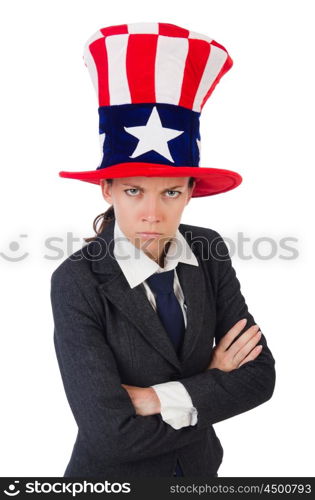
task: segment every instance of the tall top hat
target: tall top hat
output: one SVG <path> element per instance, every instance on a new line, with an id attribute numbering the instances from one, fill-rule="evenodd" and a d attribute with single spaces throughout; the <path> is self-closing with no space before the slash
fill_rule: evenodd
<path id="1" fill-rule="evenodd" d="M 76 172 L 59 171 L 59 176 L 99 184 L 101 179 L 136 176 L 193 177 L 197 180 L 192 197 L 208 196 L 228 191 L 238 186 L 243 180 L 238 173 L 228 170 L 199 167 L 200 153 L 200 143 L 199 120 L 202 108 L 221 78 L 231 67 L 233 62 L 226 49 L 220 44 L 206 36 L 171 24 L 161 23 L 134 23 L 101 28 L 85 44 L 83 59 L 90 73 L 98 97 L 99 129 L 102 153 L 102 159 L 96 170 Z"/>

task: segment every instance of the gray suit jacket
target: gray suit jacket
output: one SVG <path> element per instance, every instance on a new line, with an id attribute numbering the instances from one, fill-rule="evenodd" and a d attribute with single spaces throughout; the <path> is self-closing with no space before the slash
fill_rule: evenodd
<path id="1" fill-rule="evenodd" d="M 249 320 L 242 333 L 256 322 L 249 312 L 225 244 L 220 235 L 211 229 L 181 223 L 179 229 L 189 243 L 199 262 L 199 267 L 181 263 L 176 268 L 187 306 L 187 326 L 181 355 L 178 357 L 168 336 L 147 298 L 142 283 L 131 290 L 114 256 L 113 221 L 97 239 L 87 244 L 63 261 L 53 273 L 51 279 L 51 300 L 54 322 L 54 343 L 65 392 L 78 427 L 78 433 L 64 477 L 98 477 L 118 479 L 150 477 L 171 477 L 177 457 L 186 477 L 209 477 L 216 474 L 223 458 L 223 449 L 212 425 L 249 410 L 271 399 L 275 384 L 275 362 L 263 334 L 260 341 L 264 348 L 257 358 L 230 372 L 213 369 L 207 370 L 214 341 L 218 342 L 237 321 L 245 317 Z M 129 395 L 121 383 L 144 387 L 179 379 L 190 394 L 194 406 L 198 411 L 198 424 L 176 430 L 163 421 L 160 414 L 143 417 L 136 414 Z"/>

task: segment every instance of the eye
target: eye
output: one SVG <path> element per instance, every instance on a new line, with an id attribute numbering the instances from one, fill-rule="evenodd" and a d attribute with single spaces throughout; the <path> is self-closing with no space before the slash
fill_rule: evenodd
<path id="1" fill-rule="evenodd" d="M 181 194 L 181 192 L 179 191 L 171 190 L 167 190 L 166 193 L 178 193 L 178 196 L 170 196 L 170 198 L 178 198 Z"/>
<path id="2" fill-rule="evenodd" d="M 134 195 L 134 193 L 132 194 L 128 193 L 128 191 L 139 191 L 139 189 L 137 188 L 130 188 L 123 191 L 127 193 L 127 195 L 132 196 Z"/>

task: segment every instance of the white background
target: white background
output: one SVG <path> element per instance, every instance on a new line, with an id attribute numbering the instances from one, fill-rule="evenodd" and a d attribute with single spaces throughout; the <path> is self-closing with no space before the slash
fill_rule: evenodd
<path id="1" fill-rule="evenodd" d="M 169 22 L 209 36 L 226 47 L 235 63 L 222 79 L 203 109 L 201 120 L 201 166 L 235 170 L 243 176 L 243 182 L 237 189 L 217 196 L 193 199 L 184 212 L 182 222 L 208 227 L 233 240 L 236 246 L 232 259 L 250 311 L 261 328 L 276 360 L 277 380 L 273 399 L 253 410 L 216 424 L 215 429 L 224 448 L 224 459 L 219 471 L 219 476 L 314 476 L 314 326 L 312 320 L 314 294 L 313 247 L 314 137 L 314 26 L 311 1 L 267 0 L 211 0 L 152 2 L 138 0 L 113 2 L 97 0 L 2 2 L 0 19 L 1 53 L 1 150 L 1 239 L 0 243 L 1 301 L 1 476 L 62 476 L 70 458 L 77 428 L 64 392 L 53 345 L 53 323 L 50 302 L 50 277 L 53 271 L 68 255 L 82 246 L 84 237 L 93 236 L 92 221 L 108 207 L 97 185 L 58 177 L 59 170 L 95 170 L 100 160 L 96 95 L 82 57 L 84 42 L 100 27 L 135 22 Z M 265 259 L 254 256 L 252 248 L 256 239 L 263 237 L 273 238 L 277 253 L 270 259 L 270 243 L 261 244 L 258 248 Z M 281 247 L 280 239 L 288 237 L 297 239 L 289 245 L 297 249 L 297 257 L 289 261 L 280 257 L 292 255 Z M 237 242 L 238 232 L 249 238 L 243 250 L 251 259 L 240 258 Z M 47 248 L 47 238 L 59 238 L 60 256 Z M 67 233 L 74 235 L 78 241 L 67 246 Z"/>

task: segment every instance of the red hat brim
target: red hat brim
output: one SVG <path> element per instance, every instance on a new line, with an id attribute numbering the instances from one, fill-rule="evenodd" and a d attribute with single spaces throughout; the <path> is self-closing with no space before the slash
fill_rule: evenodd
<path id="1" fill-rule="evenodd" d="M 149 163 L 141 163 L 133 162 L 131 163 L 121 163 L 108 167 L 92 171 L 71 172 L 65 171 L 59 172 L 59 177 L 75 179 L 96 184 L 100 184 L 101 179 L 108 178 L 137 177 L 137 176 L 156 177 L 194 177 L 197 181 L 193 192 L 192 197 L 200 197 L 213 195 L 225 192 L 234 189 L 242 182 L 242 178 L 238 173 L 228 170 L 212 168 L 188 167 L 174 167 Z"/>

